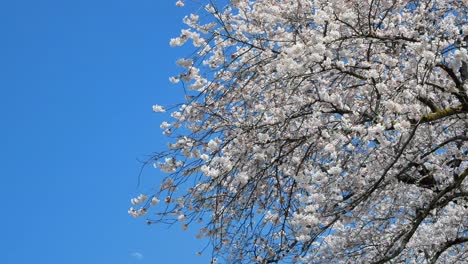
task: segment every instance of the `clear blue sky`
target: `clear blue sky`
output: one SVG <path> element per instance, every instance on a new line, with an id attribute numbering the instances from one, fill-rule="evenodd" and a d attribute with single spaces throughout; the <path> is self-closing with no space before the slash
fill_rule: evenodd
<path id="1" fill-rule="evenodd" d="M 208 257 L 196 257 L 195 252 L 203 248 L 207 242 L 196 240 L 193 233 L 182 231 L 180 227 L 146 226 L 143 219 L 135 220 L 127 214 L 130 198 L 149 189 L 161 174 L 152 168 L 144 171 L 141 188 L 136 187 L 140 164 L 137 160 L 166 146 L 158 125 L 164 118 L 150 110 L 153 104 L 169 104 L 182 99 L 182 91 L 168 82 L 168 77 L 178 72 L 174 62 L 177 57 L 190 54 L 189 50 L 169 48 L 169 39 L 180 32 L 182 17 L 192 9 L 175 7 L 175 0 L 83 0 L 75 1 L 53 0 L 0 0 L 0 177 L 0 196 L 2 204 L 0 223 L 0 263 L 11 264 L 65 264 L 110 263 L 114 264 L 149 263 L 208 263 Z"/>

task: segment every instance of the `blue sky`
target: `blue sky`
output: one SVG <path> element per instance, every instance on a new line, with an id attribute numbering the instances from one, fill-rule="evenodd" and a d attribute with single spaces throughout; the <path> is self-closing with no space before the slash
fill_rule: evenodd
<path id="1" fill-rule="evenodd" d="M 175 0 L 87 0 L 73 1 L 51 0 L 0 1 L 0 118 L 1 122 L 0 137 L 0 197 L 2 201 L 0 252 L 0 263 L 11 264 L 36 263 L 59 264 L 88 263 L 208 263 L 208 256 L 199 257 L 194 254 L 206 245 L 206 241 L 197 240 L 193 232 L 183 232 L 179 226 L 146 226 L 143 219 L 134 220 L 127 213 L 131 198 L 142 192 L 148 191 L 161 175 L 159 171 L 150 168 L 144 171 L 141 187 L 137 188 L 137 179 L 141 163 L 136 160 L 165 147 L 165 141 L 158 126 L 164 117 L 150 112 L 153 104 L 170 104 L 183 99 L 182 90 L 168 82 L 168 77 L 178 72 L 174 62 L 179 57 L 190 54 L 190 50 L 169 48 L 169 38 L 176 36 L 182 27 L 181 18 L 191 11 L 190 7 L 180 9 L 175 6 Z"/>

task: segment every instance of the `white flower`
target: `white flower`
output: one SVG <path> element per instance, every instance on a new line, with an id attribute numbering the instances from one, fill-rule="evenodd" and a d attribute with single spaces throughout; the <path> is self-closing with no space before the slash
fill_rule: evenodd
<path id="1" fill-rule="evenodd" d="M 370 135 L 374 135 L 381 134 L 385 129 L 385 127 L 380 124 L 378 124 L 376 125 L 369 128 L 368 127 L 368 131 Z"/>
<path id="2" fill-rule="evenodd" d="M 128 211 L 129 214 L 136 218 L 141 216 L 147 213 L 147 209 L 143 208 L 141 208 L 137 210 L 135 210 L 132 206 Z"/>
<path id="3" fill-rule="evenodd" d="M 165 129 L 171 126 L 168 122 L 165 121 L 161 123 L 160 127 L 161 129 Z"/>
<path id="4" fill-rule="evenodd" d="M 190 59 L 181 58 L 176 61 L 176 65 L 186 68 L 190 68 L 193 64 L 193 61 Z"/>
<path id="5" fill-rule="evenodd" d="M 336 62 L 336 64 L 337 68 L 342 69 L 346 68 L 345 67 L 344 62 L 343 61 L 340 61 Z"/>
<path id="6" fill-rule="evenodd" d="M 169 80 L 171 83 L 178 83 L 180 81 L 179 78 L 174 77 L 170 77 Z"/>
<path id="7" fill-rule="evenodd" d="M 327 144 L 324 148 L 324 150 L 328 152 L 332 152 L 335 151 L 335 148 L 334 144 L 331 143 Z"/>
<path id="8" fill-rule="evenodd" d="M 392 101 L 387 101 L 385 104 L 388 110 L 390 110 L 392 112 L 397 113 L 401 113 L 403 109 L 401 105 Z"/>
<path id="9" fill-rule="evenodd" d="M 176 111 L 176 112 L 171 113 L 171 117 L 175 118 L 176 119 L 181 119 L 182 118 L 182 114 L 180 112 Z"/>
<path id="10" fill-rule="evenodd" d="M 158 105 L 154 105 L 152 106 L 153 112 L 164 112 L 166 111 L 163 106 Z"/>
<path id="11" fill-rule="evenodd" d="M 172 130 L 170 129 L 171 128 L 167 129 L 163 131 L 163 135 L 166 135 L 167 136 L 172 134 Z"/>
<path id="12" fill-rule="evenodd" d="M 327 172 L 332 175 L 337 175 L 341 173 L 341 168 L 337 166 L 330 168 Z"/>
<path id="13" fill-rule="evenodd" d="M 179 0 L 179 1 L 176 2 L 176 6 L 179 7 L 183 7 L 185 5 L 184 2 Z"/>
<path id="14" fill-rule="evenodd" d="M 183 214 L 181 214 L 178 216 L 178 220 L 182 222 L 186 220 L 186 216 Z"/>
<path id="15" fill-rule="evenodd" d="M 259 133 L 257 136 L 260 142 L 262 143 L 266 143 L 270 138 L 268 134 L 263 133 Z"/>
<path id="16" fill-rule="evenodd" d="M 157 205 L 160 201 L 158 198 L 154 197 L 151 199 L 151 206 L 153 206 Z"/>
<path id="17" fill-rule="evenodd" d="M 147 209 L 145 208 L 140 208 L 138 211 L 138 216 L 141 216 L 146 214 L 147 213 Z"/>
<path id="18" fill-rule="evenodd" d="M 142 194 L 140 194 L 137 198 L 133 198 L 131 199 L 131 203 L 134 205 L 136 205 L 145 201 L 146 201 L 147 197 L 146 195 Z"/>
<path id="19" fill-rule="evenodd" d="M 411 128 L 411 123 L 405 120 L 404 120 L 400 122 L 401 127 L 405 129 L 407 129 Z"/>
<path id="20" fill-rule="evenodd" d="M 184 41 L 183 41 L 179 38 L 172 38 L 170 41 L 170 46 L 172 47 L 176 46 L 180 46 L 183 45 Z"/>
<path id="21" fill-rule="evenodd" d="M 297 241 L 304 242 L 306 242 L 310 240 L 312 238 L 308 235 L 301 235 L 297 237 L 296 236 Z"/>
<path id="22" fill-rule="evenodd" d="M 237 177 L 239 181 L 242 185 L 244 185 L 248 182 L 249 178 L 248 174 L 244 172 L 242 172 L 238 174 Z"/>
<path id="23" fill-rule="evenodd" d="M 210 140 L 208 143 L 208 148 L 213 151 L 217 150 L 218 146 L 218 143 L 214 140 Z"/>
<path id="24" fill-rule="evenodd" d="M 138 217 L 137 212 L 132 206 L 128 211 L 128 213 L 134 217 Z"/>

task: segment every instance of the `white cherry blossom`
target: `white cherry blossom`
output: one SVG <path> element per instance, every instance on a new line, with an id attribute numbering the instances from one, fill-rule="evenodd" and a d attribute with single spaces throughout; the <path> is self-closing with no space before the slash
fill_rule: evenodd
<path id="1" fill-rule="evenodd" d="M 185 92 L 185 96 L 160 126 L 169 143 L 167 151 L 156 154 L 148 163 L 159 169 L 162 184 L 146 197 L 133 198 L 130 202 L 142 208 L 129 210 L 129 214 L 136 217 L 147 215 L 149 223 L 183 223 L 183 228 L 190 228 L 193 220 L 203 225 L 197 237 L 210 239 L 214 256 L 224 263 L 462 263 L 468 258 L 468 103 L 467 2 L 456 0 L 374 0 L 237 0 L 232 1 L 200 1 L 207 6 L 184 18 L 187 27 L 170 41 L 171 46 L 193 45 L 194 55 L 176 60 L 181 71 L 169 80 Z M 165 112 L 163 106 L 154 105 L 154 112 Z M 160 198 L 164 203 L 156 205 Z"/>

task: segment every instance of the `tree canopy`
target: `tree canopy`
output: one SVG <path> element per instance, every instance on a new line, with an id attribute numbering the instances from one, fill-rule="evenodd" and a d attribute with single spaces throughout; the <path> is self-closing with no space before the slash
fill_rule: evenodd
<path id="1" fill-rule="evenodd" d="M 135 216 L 147 215 L 149 223 L 179 222 L 187 229 L 195 222 L 203 224 L 199 236 L 209 238 L 213 247 L 213 257 L 228 263 L 455 263 L 468 260 L 468 158 L 468 107 L 467 0 L 232 0 L 228 1 L 206 1 L 206 6 L 183 20 L 188 27 L 169 43 L 176 47 L 191 41 L 197 52 L 176 62 L 184 70 L 170 80 L 186 90 L 186 99 L 179 105 L 168 109 L 172 116 L 160 125 L 169 142 L 167 151 L 154 155 L 150 162 L 166 174 L 155 191 L 131 200 L 142 206 L 128 212 Z M 166 112 L 166 107 L 154 105 L 155 112 Z"/>

